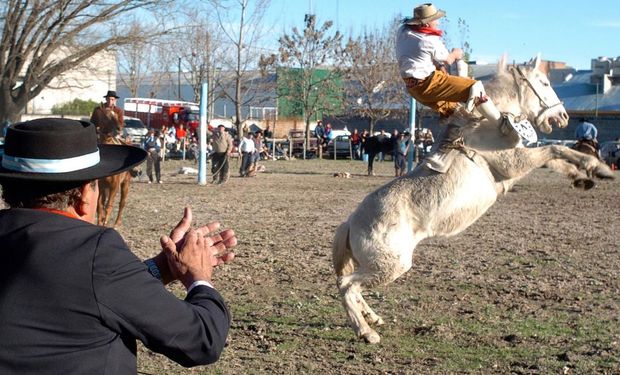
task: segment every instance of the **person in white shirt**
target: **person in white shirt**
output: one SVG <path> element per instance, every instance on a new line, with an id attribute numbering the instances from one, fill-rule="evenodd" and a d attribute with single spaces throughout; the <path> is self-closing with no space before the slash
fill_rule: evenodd
<path id="1" fill-rule="evenodd" d="M 241 140 L 239 146 L 239 150 L 241 154 L 241 158 L 240 177 L 248 177 L 249 170 L 252 162 L 253 155 L 255 151 L 255 145 L 252 136 L 252 132 L 246 132 L 245 136 Z"/>
<path id="2" fill-rule="evenodd" d="M 487 95 L 481 82 L 467 77 L 447 75 L 444 67 L 463 58 L 463 52 L 459 47 L 448 51 L 442 40 L 442 32 L 439 28 L 439 19 L 445 15 L 444 11 L 437 9 L 431 2 L 414 8 L 414 16 L 404 20 L 397 32 L 396 41 L 396 54 L 400 73 L 410 95 L 419 102 L 439 112 L 441 117 L 446 118 L 452 114 L 459 103 L 464 103 L 467 111 L 471 113 L 476 109 L 486 118 L 500 126 L 509 125 L 512 129 L 526 127 L 535 135 L 533 128 L 526 119 L 517 124 L 511 115 L 501 113 Z M 443 174 L 450 166 L 446 156 L 452 148 L 452 143 L 462 135 L 459 127 L 450 124 L 445 131 L 445 135 L 436 152 L 427 159 L 426 166 Z"/>

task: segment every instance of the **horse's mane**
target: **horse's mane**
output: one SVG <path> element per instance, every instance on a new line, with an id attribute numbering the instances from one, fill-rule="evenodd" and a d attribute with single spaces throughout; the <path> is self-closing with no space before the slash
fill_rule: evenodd
<path id="1" fill-rule="evenodd" d="M 513 68 L 509 68 L 507 69 L 501 70 L 494 75 L 491 79 L 484 83 L 485 88 L 490 97 L 498 104 L 518 99 L 518 93 L 515 89 L 515 83 L 513 77 L 509 70 Z"/>

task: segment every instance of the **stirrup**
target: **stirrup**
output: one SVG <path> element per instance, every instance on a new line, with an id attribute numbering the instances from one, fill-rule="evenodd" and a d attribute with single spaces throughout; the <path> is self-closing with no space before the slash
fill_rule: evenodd
<path id="1" fill-rule="evenodd" d="M 529 143 L 535 143 L 538 139 L 537 134 L 534 128 L 530 122 L 526 118 L 515 123 L 513 115 L 508 114 L 503 114 L 501 126 L 507 126 L 511 129 L 515 131 L 521 138 L 525 140 Z"/>

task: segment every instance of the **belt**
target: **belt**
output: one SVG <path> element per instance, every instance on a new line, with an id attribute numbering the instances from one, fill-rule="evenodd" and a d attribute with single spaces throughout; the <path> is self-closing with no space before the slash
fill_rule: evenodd
<path id="1" fill-rule="evenodd" d="M 412 77 L 404 77 L 403 80 L 405 83 L 407 88 L 411 88 L 423 85 L 430 77 L 430 76 L 423 79 L 419 79 Z"/>

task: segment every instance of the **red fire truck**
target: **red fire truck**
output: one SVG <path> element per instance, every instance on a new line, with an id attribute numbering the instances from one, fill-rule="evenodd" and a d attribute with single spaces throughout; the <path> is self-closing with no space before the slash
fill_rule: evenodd
<path id="1" fill-rule="evenodd" d="M 124 107 L 125 115 L 139 118 L 148 128 L 161 129 L 165 126 L 168 127 L 175 125 L 174 119 L 178 118 L 179 122 L 184 124 L 186 129 L 193 132 L 199 127 L 199 107 L 197 103 L 181 101 L 146 98 L 126 98 L 124 101 Z"/>

